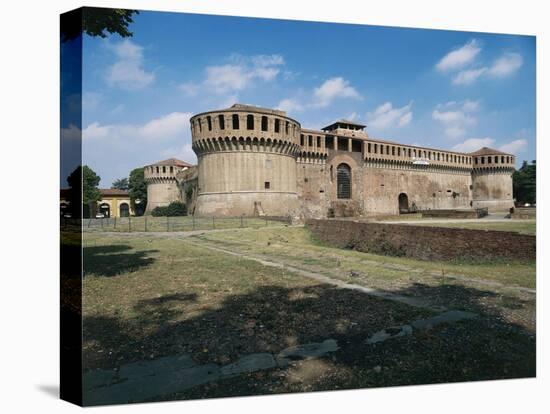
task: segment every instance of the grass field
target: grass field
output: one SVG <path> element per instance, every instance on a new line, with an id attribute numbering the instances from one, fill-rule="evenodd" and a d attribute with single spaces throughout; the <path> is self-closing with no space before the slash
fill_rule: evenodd
<path id="1" fill-rule="evenodd" d="M 229 364 L 250 353 L 276 353 L 287 347 L 335 338 L 341 349 L 327 357 L 298 361 L 290 366 L 245 374 L 168 395 L 160 395 L 152 400 L 242 395 L 523 377 L 535 375 L 534 295 L 515 287 L 534 287 L 535 264 L 524 263 L 448 264 L 378 256 L 326 247 L 314 241 L 306 229 L 298 227 L 236 229 L 190 237 L 157 237 L 145 235 L 88 233 L 84 235 L 83 330 L 85 371 L 96 369 L 113 370 L 130 362 L 153 361 L 161 357 L 185 354 L 202 364 Z M 302 276 L 284 266 L 291 266 L 398 295 L 424 298 L 432 304 L 476 312 L 478 319 L 439 326 L 430 330 L 367 347 L 365 339 L 379 330 L 435 315 L 434 311 L 376 297 L 354 290 L 337 288 Z M 262 265 L 251 257 L 267 258 L 282 265 L 278 267 Z M 212 246 L 251 256 L 247 258 L 212 250 Z M 140 395 L 129 395 L 127 401 L 141 401 Z"/>

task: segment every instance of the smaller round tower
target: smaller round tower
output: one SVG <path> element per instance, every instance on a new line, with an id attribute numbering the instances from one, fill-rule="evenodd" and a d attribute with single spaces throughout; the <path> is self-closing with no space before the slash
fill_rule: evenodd
<path id="1" fill-rule="evenodd" d="M 472 208 L 482 208 L 487 207 L 490 211 L 501 210 L 506 210 L 514 206 L 512 174 L 515 168 L 515 156 L 490 148 L 485 147 L 470 154 L 473 160 L 472 171 Z"/>
<path id="2" fill-rule="evenodd" d="M 147 202 L 146 213 L 150 212 L 155 208 L 159 206 L 166 206 L 175 201 L 183 201 L 182 195 L 178 186 L 176 175 L 181 172 L 193 166 L 179 159 L 171 158 L 144 167 L 144 176 L 147 187 Z"/>

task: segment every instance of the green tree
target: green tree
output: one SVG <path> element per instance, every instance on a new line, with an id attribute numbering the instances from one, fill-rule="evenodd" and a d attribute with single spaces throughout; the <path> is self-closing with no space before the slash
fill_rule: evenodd
<path id="1" fill-rule="evenodd" d="M 95 205 L 101 198 L 101 194 L 98 188 L 100 177 L 90 168 L 86 165 L 77 167 L 67 178 L 70 189 L 68 197 L 70 201 L 72 218 L 81 218 L 81 209 L 80 207 L 82 204 L 86 206 Z"/>
<path id="2" fill-rule="evenodd" d="M 187 216 L 187 210 L 186 205 L 178 201 L 174 201 L 176 202 L 172 202 L 167 206 L 160 206 L 153 209 L 151 213 L 154 217 L 167 216 L 171 217 L 178 216 Z"/>
<path id="3" fill-rule="evenodd" d="M 62 42 L 67 42 L 78 37 L 83 32 L 89 36 L 106 38 L 107 33 L 112 34 L 116 33 L 122 37 L 130 37 L 134 34 L 128 28 L 133 21 L 132 15 L 140 13 L 136 10 L 88 7 L 85 7 L 66 13 L 61 16 L 61 28 Z"/>
<path id="4" fill-rule="evenodd" d="M 130 199 L 134 206 L 137 215 L 143 215 L 147 202 L 147 186 L 144 177 L 144 168 L 136 168 L 130 172 L 129 181 L 128 186 Z"/>
<path id="5" fill-rule="evenodd" d="M 125 191 L 129 189 L 129 183 L 128 178 L 121 178 L 114 181 L 111 187 L 112 189 L 125 190 Z"/>
<path id="6" fill-rule="evenodd" d="M 513 186 L 514 196 L 519 203 L 529 203 L 533 204 L 536 203 L 536 160 L 533 160 L 530 165 L 527 161 L 523 161 L 521 168 L 513 173 Z"/>

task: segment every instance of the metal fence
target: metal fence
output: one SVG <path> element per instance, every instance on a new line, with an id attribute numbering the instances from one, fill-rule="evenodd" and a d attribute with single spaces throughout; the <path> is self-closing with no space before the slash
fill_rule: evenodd
<path id="1" fill-rule="evenodd" d="M 142 216 L 140 217 L 94 218 L 78 220 L 62 218 L 61 223 L 62 228 L 77 226 L 81 226 L 83 231 L 98 232 L 104 231 L 115 232 L 165 232 L 184 231 L 226 229 L 251 227 L 256 228 L 270 226 L 280 226 L 287 225 L 291 223 L 290 217 L 248 217 L 244 216 L 236 217 L 197 217 L 193 216 L 173 217 L 164 217 Z"/>

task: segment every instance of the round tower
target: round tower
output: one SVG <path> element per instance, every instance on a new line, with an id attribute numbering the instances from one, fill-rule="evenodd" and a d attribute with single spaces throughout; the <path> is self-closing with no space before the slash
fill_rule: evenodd
<path id="1" fill-rule="evenodd" d="M 196 201 L 195 214 L 202 216 L 234 216 L 247 215 L 286 216 L 296 214 L 298 202 L 296 186 L 296 161 L 299 150 L 300 123 L 286 116 L 286 112 L 247 105 L 235 104 L 230 108 L 198 114 L 191 118 L 192 147 L 198 157 L 198 192 Z"/>
<path id="2" fill-rule="evenodd" d="M 475 152 L 470 154 L 473 158 L 472 173 L 472 207 L 477 208 L 482 208 L 487 207 L 490 211 L 503 210 L 507 210 L 514 206 L 512 174 L 515 168 L 515 156 L 490 148 L 485 147 Z"/>
<path id="3" fill-rule="evenodd" d="M 175 201 L 182 201 L 182 197 L 178 186 L 176 176 L 178 172 L 188 169 L 191 165 L 183 161 L 174 158 L 170 158 L 144 167 L 144 178 L 147 185 L 147 202 L 146 213 L 152 211 L 155 207 L 162 206 L 166 206 Z"/>

